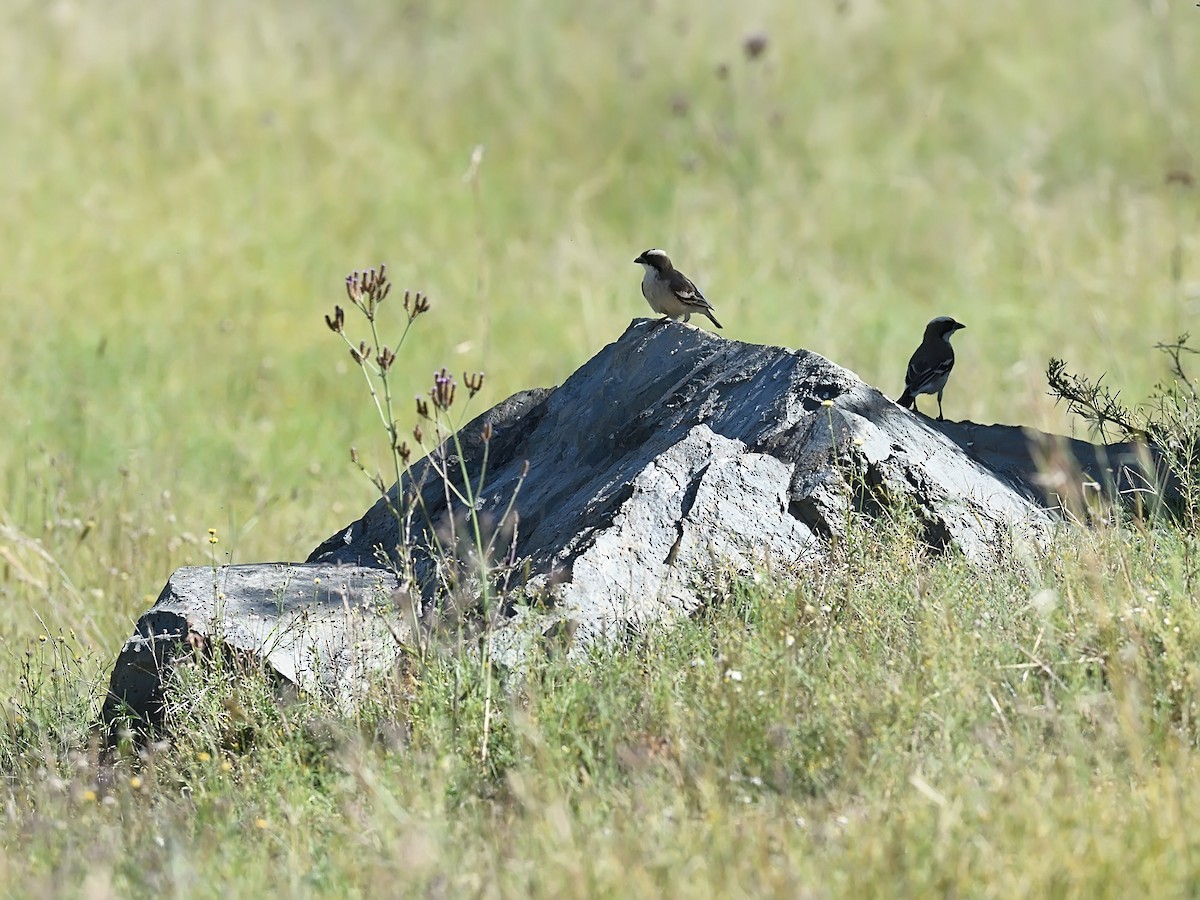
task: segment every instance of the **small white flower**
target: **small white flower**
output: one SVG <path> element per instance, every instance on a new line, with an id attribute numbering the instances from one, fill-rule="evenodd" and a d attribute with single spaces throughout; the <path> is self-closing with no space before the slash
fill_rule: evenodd
<path id="1" fill-rule="evenodd" d="M 731 669 L 727 669 L 725 673 L 725 679 L 730 681 L 739 682 L 743 681 L 743 673 L 739 670 Z"/>

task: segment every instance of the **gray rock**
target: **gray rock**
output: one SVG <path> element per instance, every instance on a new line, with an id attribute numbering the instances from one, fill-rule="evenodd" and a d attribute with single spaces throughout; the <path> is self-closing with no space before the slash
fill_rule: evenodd
<path id="1" fill-rule="evenodd" d="M 165 694 L 180 663 L 208 660 L 215 648 L 239 661 L 261 666 L 302 690 L 325 692 L 350 707 L 367 679 L 395 660 L 397 649 L 409 636 L 408 618 L 397 614 L 393 596 L 398 586 L 395 575 L 385 569 L 339 565 L 275 563 L 213 567 L 185 567 L 174 571 L 153 607 L 139 619 L 135 634 L 126 642 L 115 664 L 101 718 L 110 724 L 129 714 L 155 727 L 162 724 Z"/>
<path id="2" fill-rule="evenodd" d="M 482 415 L 460 431 L 461 461 L 449 445 L 413 467 L 412 478 L 317 548 L 302 566 L 232 566 L 220 570 L 222 589 L 214 593 L 212 569 L 180 569 L 126 646 L 113 673 L 108 719 L 123 705 L 153 722 L 165 674 L 184 646 L 218 637 L 303 688 L 331 691 L 350 702 L 365 673 L 386 665 L 412 637 L 405 624 L 418 614 L 427 627 L 443 612 L 438 586 L 446 579 L 445 556 L 429 550 L 435 535 L 445 547 L 462 528 L 462 504 L 450 504 L 438 468 L 462 491 L 461 464 L 476 478 L 482 466 L 484 425 L 490 426 L 486 480 L 473 504 L 514 579 L 501 607 L 487 614 L 494 651 L 511 664 L 546 634 L 566 635 L 576 646 L 696 612 L 724 573 L 798 573 L 849 527 L 902 513 L 914 517 L 924 540 L 934 549 L 960 552 L 978 565 L 996 564 L 1016 542 L 1038 544 L 1049 536 L 1072 480 L 1094 482 L 1110 497 L 1117 497 L 1152 469 L 1127 444 L 1107 449 L 1011 428 L 933 421 L 902 409 L 850 372 L 813 353 L 730 341 L 693 327 L 636 320 L 619 340 L 607 346 L 556 389 L 520 392 Z M 414 509 L 408 562 L 420 594 L 404 616 L 387 602 L 401 583 L 387 565 L 399 544 L 395 506 Z M 473 597 L 480 587 L 469 566 L 456 573 L 455 616 L 485 619 Z M 1046 460 L 1074 458 L 1078 469 L 1060 466 L 1045 476 Z"/>

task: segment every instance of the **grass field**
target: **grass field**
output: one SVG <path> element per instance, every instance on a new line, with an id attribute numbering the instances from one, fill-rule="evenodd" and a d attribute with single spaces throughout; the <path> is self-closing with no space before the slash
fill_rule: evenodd
<path id="1" fill-rule="evenodd" d="M 0 6 L 0 219 L 4 441 L 0 441 L 1 880 L 7 896 L 426 895 L 1188 895 L 1200 890 L 1200 845 L 1189 816 L 1199 799 L 1200 616 L 1192 600 L 1197 550 L 1191 535 L 1116 529 L 1068 537 L 1044 556 L 981 576 L 954 559 L 925 559 L 907 534 L 857 535 L 812 582 L 722 588 L 708 618 L 574 667 L 555 662 L 502 710 L 489 759 L 480 761 L 478 707 L 448 662 L 351 723 L 308 701 L 277 708 L 254 679 L 200 686 L 184 737 L 102 782 L 88 734 L 115 651 L 177 565 L 297 559 L 373 501 L 347 450 L 382 465 L 383 439 L 354 365 L 323 323 L 349 270 L 387 261 L 394 281 L 433 298 L 395 369 L 417 395 L 438 366 L 488 373 L 475 412 L 522 388 L 558 383 L 646 310 L 633 257 L 661 245 L 704 287 L 732 338 L 815 349 L 894 395 L 926 319 L 948 313 L 967 323 L 946 402 L 947 417 L 1076 429 L 1044 391 L 1048 356 L 1109 379 L 1136 402 L 1166 373 L 1153 345 L 1194 327 L 1200 276 L 1200 10 L 1189 2 L 766 2 L 317 2 L 14 0 Z M 747 35 L 766 36 L 761 57 L 743 52 Z"/>

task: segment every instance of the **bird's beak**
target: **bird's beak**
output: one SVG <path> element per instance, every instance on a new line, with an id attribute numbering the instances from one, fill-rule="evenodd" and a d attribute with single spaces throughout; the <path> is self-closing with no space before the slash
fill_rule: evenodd
<path id="1" fill-rule="evenodd" d="M 635 264 L 640 264 L 644 262 L 644 255 L 639 255 L 634 261 Z"/>
<path id="2" fill-rule="evenodd" d="M 966 328 L 965 324 L 959 323 L 958 323 L 955 330 L 962 330 Z"/>

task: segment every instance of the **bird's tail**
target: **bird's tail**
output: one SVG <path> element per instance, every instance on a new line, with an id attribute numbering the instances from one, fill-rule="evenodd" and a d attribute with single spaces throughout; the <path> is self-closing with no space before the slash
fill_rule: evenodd
<path id="1" fill-rule="evenodd" d="M 723 327 L 719 321 L 715 317 L 711 312 L 705 311 L 704 313 L 707 317 L 714 325 L 718 329 L 722 329 Z"/>
<path id="2" fill-rule="evenodd" d="M 914 404 L 915 398 L 909 391 L 907 387 L 896 402 L 899 406 L 909 409 L 912 409 Z"/>

